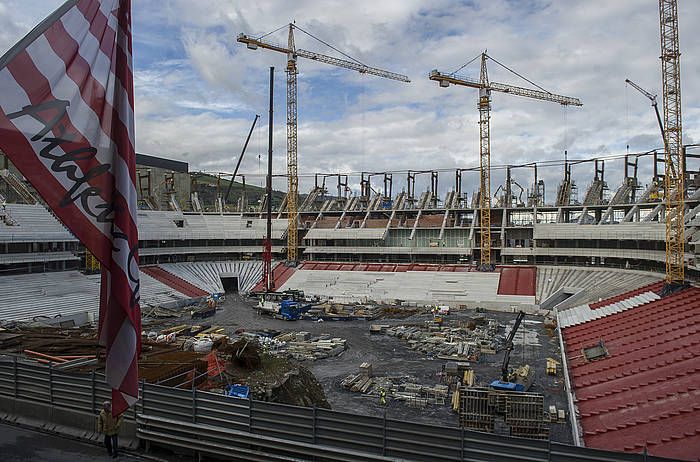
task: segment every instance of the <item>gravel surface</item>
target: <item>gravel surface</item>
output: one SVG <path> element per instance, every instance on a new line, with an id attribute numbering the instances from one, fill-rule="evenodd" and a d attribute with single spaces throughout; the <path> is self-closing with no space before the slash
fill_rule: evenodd
<path id="1" fill-rule="evenodd" d="M 349 375 L 357 373 L 360 364 L 366 361 L 373 364 L 374 376 L 412 376 L 416 383 L 432 386 L 440 382 L 439 373 L 446 361 L 429 358 L 425 355 L 408 348 L 405 341 L 385 335 L 370 335 L 369 326 L 373 323 L 396 325 L 421 323 L 433 317 L 428 313 L 415 315 L 402 319 L 384 319 L 373 321 L 329 321 L 320 323 L 309 321 L 286 321 L 259 315 L 249 301 L 235 294 L 227 296 L 214 317 L 206 319 L 204 323 L 225 327 L 227 334 L 233 335 L 236 330 L 256 331 L 268 329 L 284 332 L 291 331 L 305 331 L 315 335 L 327 333 L 334 337 L 347 338 L 347 350 L 337 357 L 305 363 L 323 386 L 328 401 L 334 410 L 357 414 L 381 416 L 385 411 L 388 418 L 417 421 L 429 424 L 458 426 L 457 414 L 451 412 L 449 405 L 441 406 L 430 405 L 420 409 L 412 408 L 401 402 L 389 402 L 387 406 L 381 406 L 378 399 L 342 389 L 340 382 Z M 530 391 L 545 394 L 545 409 L 552 404 L 568 413 L 561 371 L 557 377 L 547 376 L 545 372 L 545 363 L 547 356 L 561 361 L 557 338 L 548 336 L 543 326 L 541 317 L 527 316 L 520 330 L 531 345 L 515 344 L 510 363 L 511 368 L 526 363 L 535 369 L 535 380 Z M 479 385 L 485 386 L 493 380 L 499 378 L 503 356 L 501 352 L 495 355 L 484 355 L 481 362 L 473 365 Z M 552 440 L 565 443 L 572 443 L 569 424 L 551 424 Z M 504 326 L 514 321 L 515 313 L 485 312 L 485 317 L 496 319 Z M 468 319 L 476 314 L 472 309 L 453 313 L 446 317 L 446 322 Z M 186 321 L 180 319 L 172 322 L 180 324 Z"/>

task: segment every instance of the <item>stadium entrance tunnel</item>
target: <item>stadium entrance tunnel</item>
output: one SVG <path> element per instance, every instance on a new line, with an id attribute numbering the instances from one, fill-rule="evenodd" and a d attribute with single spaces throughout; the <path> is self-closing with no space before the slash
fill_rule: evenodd
<path id="1" fill-rule="evenodd" d="M 239 293 L 239 283 L 237 275 L 229 275 L 221 274 L 220 278 L 225 293 Z"/>

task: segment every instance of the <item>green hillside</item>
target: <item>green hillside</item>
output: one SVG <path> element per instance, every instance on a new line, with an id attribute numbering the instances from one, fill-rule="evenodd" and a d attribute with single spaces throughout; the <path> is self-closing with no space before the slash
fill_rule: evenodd
<path id="1" fill-rule="evenodd" d="M 217 177 L 210 174 L 198 173 L 196 177 L 198 195 L 205 210 L 212 209 L 217 197 Z M 257 209 L 258 205 L 264 196 L 265 189 L 254 185 L 246 184 L 245 189 L 249 208 Z M 227 204 L 236 204 L 239 198 L 242 196 L 244 188 L 242 183 L 235 181 L 230 193 Z M 273 208 L 279 207 L 284 199 L 285 192 L 273 190 L 272 199 Z M 231 180 L 221 178 L 220 182 L 221 194 L 224 196 Z"/>

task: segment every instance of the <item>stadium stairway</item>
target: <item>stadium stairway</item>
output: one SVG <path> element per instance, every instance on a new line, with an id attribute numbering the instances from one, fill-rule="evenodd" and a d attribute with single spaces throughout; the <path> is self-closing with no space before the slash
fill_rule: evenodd
<path id="1" fill-rule="evenodd" d="M 195 286 L 183 279 L 157 266 L 144 266 L 140 268 L 142 272 L 158 280 L 164 284 L 178 291 L 191 298 L 195 298 L 207 296 L 209 293 Z"/>

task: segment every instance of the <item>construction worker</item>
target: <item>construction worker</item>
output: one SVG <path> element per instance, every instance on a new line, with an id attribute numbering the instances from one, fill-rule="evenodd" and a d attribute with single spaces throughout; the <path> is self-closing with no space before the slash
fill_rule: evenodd
<path id="1" fill-rule="evenodd" d="M 108 454 L 114 458 L 118 458 L 118 435 L 122 419 L 122 415 L 115 417 L 112 416 L 112 409 L 110 400 L 103 403 L 103 408 L 98 417 L 98 432 L 104 434 L 104 442 L 108 452 Z"/>
<path id="2" fill-rule="evenodd" d="M 386 404 L 386 390 L 382 387 L 379 392 L 380 404 L 380 405 L 385 406 Z"/>

